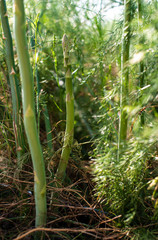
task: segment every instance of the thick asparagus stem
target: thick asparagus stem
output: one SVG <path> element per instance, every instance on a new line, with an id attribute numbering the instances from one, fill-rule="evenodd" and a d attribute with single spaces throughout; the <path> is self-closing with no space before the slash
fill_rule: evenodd
<path id="1" fill-rule="evenodd" d="M 121 112 L 120 115 L 120 125 L 119 134 L 120 142 L 122 141 L 126 141 L 127 135 L 127 126 L 128 118 L 127 111 L 123 108 L 129 104 L 129 59 L 130 39 L 130 32 L 131 12 L 131 0 L 125 0 L 124 5 L 124 24 L 122 41 L 121 68 L 121 84 L 120 103 Z"/>
<path id="2" fill-rule="evenodd" d="M 125 0 L 124 3 L 124 22 L 122 38 L 122 43 L 121 62 L 121 77 L 120 96 L 120 113 L 119 126 L 118 139 L 118 143 L 117 160 L 119 161 L 120 156 L 120 152 L 123 146 L 126 142 L 127 138 L 128 120 L 128 116 L 127 112 L 125 108 L 129 103 L 129 63 L 130 37 L 131 31 L 130 27 L 131 19 L 131 0 Z"/>
<path id="3" fill-rule="evenodd" d="M 145 81 L 144 66 L 144 61 L 140 61 L 139 66 L 139 87 L 142 88 L 145 86 Z M 140 33 L 142 31 L 143 23 L 142 8 L 143 6 L 142 2 L 143 4 L 142 0 L 138 0 L 138 25 Z M 141 125 L 144 126 L 145 122 L 145 117 L 144 110 L 141 114 L 140 119 L 141 117 Z M 139 44 L 142 44 L 143 46 L 144 42 L 144 38 L 142 35 L 139 39 Z M 140 94 L 140 98 L 139 100 L 141 101 L 142 94 Z"/>
<path id="4" fill-rule="evenodd" d="M 23 0 L 14 0 L 14 26 L 15 40 L 16 44 L 19 63 L 20 72 L 22 84 L 23 110 L 24 120 L 24 124 L 27 137 L 31 153 L 34 170 L 34 189 L 36 209 L 36 224 L 35 222 L 36 227 L 40 226 L 45 225 L 46 221 L 46 214 L 47 210 L 46 203 L 46 183 L 45 170 L 43 156 L 41 147 L 37 131 L 37 127 L 35 115 L 34 96 L 33 76 L 27 46 L 26 34 L 25 25 L 25 18 L 24 5 Z"/>
<path id="5" fill-rule="evenodd" d="M 127 120 L 128 118 L 126 110 L 124 110 L 124 107 L 130 103 L 128 103 L 129 93 L 129 57 L 130 39 L 130 30 L 131 12 L 131 0 L 126 0 L 124 4 L 125 4 L 124 23 L 123 37 L 122 44 L 122 58 L 121 69 L 122 73 L 121 82 L 121 111 L 120 130 L 120 139 L 122 140 L 126 140 L 127 134 Z"/>
<path id="6" fill-rule="evenodd" d="M 63 182 L 65 175 L 65 173 L 68 162 L 69 159 L 72 146 L 74 133 L 74 102 L 73 87 L 72 83 L 71 66 L 69 56 L 69 44 L 68 37 L 64 34 L 62 43 L 64 59 L 65 75 L 66 96 L 66 127 L 64 139 L 64 143 L 60 160 L 56 175 L 56 179 L 60 181 L 58 182 Z"/>

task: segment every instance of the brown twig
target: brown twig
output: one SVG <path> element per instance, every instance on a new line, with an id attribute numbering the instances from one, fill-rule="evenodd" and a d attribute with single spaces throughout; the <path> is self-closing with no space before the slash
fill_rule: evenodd
<path id="1" fill-rule="evenodd" d="M 92 233 L 102 232 L 109 231 L 113 231 L 113 229 L 109 228 L 104 228 L 88 229 L 77 229 L 61 228 L 34 228 L 36 229 L 32 229 L 21 235 L 14 239 L 12 240 L 19 240 L 35 232 L 39 231 L 43 231 L 56 233 L 61 232 L 65 232 L 80 233 L 85 233 L 83 234 Z"/>

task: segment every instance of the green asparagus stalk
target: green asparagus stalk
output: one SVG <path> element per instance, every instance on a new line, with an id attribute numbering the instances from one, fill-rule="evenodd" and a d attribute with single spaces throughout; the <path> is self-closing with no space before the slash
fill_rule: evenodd
<path id="1" fill-rule="evenodd" d="M 142 61 L 144 60 L 140 61 L 139 66 L 139 87 L 142 88 L 145 86 L 144 71 L 144 61 Z M 142 2 L 143 4 L 142 0 L 138 0 L 138 28 L 141 33 L 143 25 L 142 23 L 143 21 L 142 10 L 143 5 Z M 140 119 L 141 117 L 141 125 L 144 126 L 145 122 L 145 117 L 144 110 L 141 114 Z M 144 38 L 142 35 L 139 39 L 139 43 L 143 45 L 144 45 Z M 139 100 L 141 101 L 142 94 L 140 94 Z"/>
<path id="2" fill-rule="evenodd" d="M 120 97 L 120 109 L 119 128 L 118 139 L 118 143 L 117 160 L 119 161 L 120 156 L 120 152 L 127 139 L 128 116 L 127 112 L 125 108 L 129 103 L 129 60 L 130 40 L 130 35 L 131 31 L 130 27 L 131 19 L 131 0 L 125 0 L 124 3 L 124 22 L 122 38 L 122 43 L 121 62 L 121 78 Z"/>
<path id="3" fill-rule="evenodd" d="M 129 59 L 130 39 L 130 32 L 131 12 L 131 0 L 125 0 L 124 3 L 124 23 L 122 41 L 122 47 L 121 66 L 121 84 L 120 103 L 121 112 L 120 117 L 120 130 L 119 135 L 120 141 L 125 141 L 127 137 L 127 127 L 128 117 L 127 112 L 125 109 L 125 105 L 126 107 L 129 103 Z"/>
<path id="4" fill-rule="evenodd" d="M 16 76 L 15 70 L 15 66 L 13 50 L 12 38 L 10 30 L 7 12 L 6 2 L 5 0 L 1 0 L 0 3 L 0 12 L 2 25 L 4 36 L 3 38 L 5 43 L 5 49 L 6 59 L 9 76 L 9 82 L 11 90 L 12 101 L 13 113 L 13 126 L 15 137 L 16 146 L 18 159 L 20 160 L 21 156 L 24 151 L 24 142 L 22 130 L 21 113 L 20 95 L 19 82 Z"/>
<path id="5" fill-rule="evenodd" d="M 74 133 L 74 102 L 73 87 L 72 82 L 71 67 L 69 53 L 69 44 L 68 37 L 64 34 L 62 42 L 63 52 L 64 58 L 65 76 L 66 96 L 66 127 L 63 146 L 60 160 L 56 175 L 56 179 L 61 183 L 63 182 L 65 175 L 66 168 L 67 166 L 71 151 L 73 141 Z"/>
<path id="6" fill-rule="evenodd" d="M 37 126 L 35 114 L 34 93 L 33 79 L 33 75 L 30 63 L 29 55 L 27 45 L 25 25 L 25 18 L 24 5 L 23 0 L 14 0 L 14 26 L 15 40 L 16 44 L 19 63 L 20 72 L 22 84 L 22 94 L 24 122 L 25 129 L 30 149 L 31 153 L 34 171 L 34 188 L 36 211 L 36 221 L 35 223 L 36 227 L 45 225 L 46 221 L 46 214 L 47 210 L 46 203 L 46 184 L 45 169 L 42 151 L 38 134 L 37 130 Z"/>

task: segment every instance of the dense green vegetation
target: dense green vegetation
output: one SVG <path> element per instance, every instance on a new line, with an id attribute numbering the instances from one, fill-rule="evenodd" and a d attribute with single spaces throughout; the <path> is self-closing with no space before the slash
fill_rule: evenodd
<path id="1" fill-rule="evenodd" d="M 0 148 L 1 174 L 0 186 L 2 190 L 0 197 L 1 224 L 0 235 L 2 239 L 84 239 L 157 239 L 158 235 L 158 137 L 158 41 L 158 0 L 117 0 L 102 1 L 98 3 L 89 0 L 81 1 L 76 0 L 52 1 L 8 1 L 0 0 L 0 7 L 0 94 Z M 111 17 L 119 8 L 119 15 L 116 19 Z M 43 231 L 42 235 L 33 235 L 38 231 Z"/>

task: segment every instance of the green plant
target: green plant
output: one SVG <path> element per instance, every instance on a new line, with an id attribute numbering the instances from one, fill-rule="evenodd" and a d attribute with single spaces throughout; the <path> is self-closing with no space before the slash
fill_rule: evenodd
<path id="1" fill-rule="evenodd" d="M 59 164 L 56 175 L 57 182 L 58 181 L 62 183 L 65 177 L 65 173 L 68 162 L 70 155 L 71 150 L 73 142 L 74 128 L 74 102 L 73 87 L 72 83 L 71 66 L 69 52 L 69 42 L 68 37 L 64 34 L 62 42 L 64 59 L 65 75 L 66 96 L 66 127 L 64 139 L 64 144 L 63 144 L 61 156 Z"/>
<path id="2" fill-rule="evenodd" d="M 128 117 L 125 108 L 129 103 L 129 59 L 130 39 L 130 35 L 131 27 L 130 29 L 131 17 L 131 10 L 132 12 L 131 5 L 131 0 L 125 0 L 124 5 L 124 22 L 122 38 L 122 44 L 121 63 L 121 81 L 120 100 L 120 110 L 119 137 L 119 147 L 121 143 L 121 142 L 126 140 L 127 136 L 127 123 Z"/>
<path id="3" fill-rule="evenodd" d="M 145 85 L 145 69 L 144 62 L 142 59 L 139 64 L 139 85 L 140 89 L 144 87 Z M 140 33 L 143 26 L 143 4 L 142 0 L 138 0 L 138 21 L 139 31 Z M 142 112 L 141 117 L 141 125 L 143 126 L 145 122 L 145 116 L 144 112 Z M 143 45 L 144 41 L 144 36 L 141 36 L 139 39 L 139 44 L 142 45 Z M 141 96 L 140 97 L 141 99 Z"/>
<path id="4" fill-rule="evenodd" d="M 46 221 L 46 214 L 47 210 L 46 201 L 46 183 L 45 170 L 43 156 L 38 134 L 35 114 L 34 97 L 33 76 L 27 46 L 26 34 L 25 25 L 25 17 L 24 4 L 22 0 L 14 0 L 14 31 L 18 57 L 19 63 L 20 72 L 22 84 L 23 106 L 24 124 L 27 137 L 31 153 L 34 171 L 34 189 L 36 209 L 36 224 L 35 222 L 36 227 L 45 225 Z"/>
<path id="5" fill-rule="evenodd" d="M 13 110 L 13 127 L 15 136 L 16 148 L 17 156 L 19 160 L 24 152 L 24 140 L 22 130 L 23 130 L 22 126 L 21 115 L 21 98 L 19 86 L 19 82 L 16 76 L 13 49 L 12 38 L 10 29 L 9 24 L 7 11 L 6 4 L 5 0 L 1 0 L 0 3 L 0 12 L 2 24 L 2 26 L 4 34 L 3 38 L 5 43 L 5 53 L 8 70 L 9 80 L 11 91 L 12 102 Z"/>
<path id="6" fill-rule="evenodd" d="M 113 213 L 117 215 L 122 214 L 122 222 L 127 225 L 134 221 L 138 224 L 142 216 L 147 222 L 150 217 L 150 211 L 145 203 L 149 199 L 150 193 L 147 189 L 148 181 L 147 179 L 150 177 L 150 173 L 148 169 L 148 161 L 152 156 L 152 154 L 155 150 L 157 145 L 155 139 L 152 142 L 148 140 L 143 140 L 139 139 L 132 139 L 128 142 L 128 146 L 123 150 L 118 162 L 117 157 L 117 146 L 113 143 L 108 142 L 104 138 L 104 146 L 101 153 L 99 145 L 98 151 L 96 148 L 95 156 L 92 162 L 92 171 L 94 175 L 94 180 L 96 184 L 96 194 L 106 210 L 109 209 Z M 100 145 L 103 145 L 103 138 L 102 140 L 102 144 L 100 140 Z"/>

